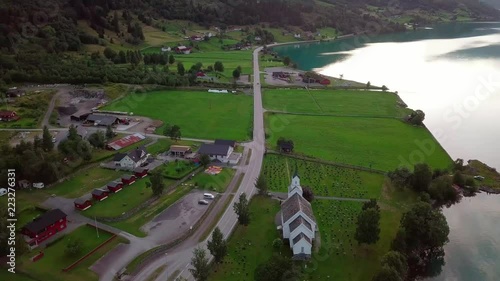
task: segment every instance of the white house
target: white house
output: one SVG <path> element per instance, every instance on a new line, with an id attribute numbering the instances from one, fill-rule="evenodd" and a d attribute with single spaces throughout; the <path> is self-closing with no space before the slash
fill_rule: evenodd
<path id="1" fill-rule="evenodd" d="M 299 39 L 301 38 L 301 34 L 299 33 L 295 34 L 294 33 L 294 38 Z"/>
<path id="2" fill-rule="evenodd" d="M 171 47 L 162 47 L 161 50 L 163 52 L 170 52 L 171 51 Z"/>
<path id="3" fill-rule="evenodd" d="M 199 155 L 208 155 L 212 161 L 219 161 L 223 163 L 236 164 L 239 160 L 241 154 L 237 153 L 233 153 L 233 146 L 226 144 L 202 144 L 198 152 Z"/>
<path id="4" fill-rule="evenodd" d="M 292 249 L 293 255 L 293 259 L 298 260 L 310 259 L 312 252 L 312 246 L 315 238 L 315 234 L 318 230 L 316 220 L 313 213 L 311 205 L 303 196 L 302 189 L 300 185 L 300 179 L 296 171 L 288 188 L 288 198 L 282 203 L 281 210 L 278 214 L 282 232 L 284 239 L 288 239 L 290 248 Z"/>
<path id="5" fill-rule="evenodd" d="M 113 160 L 115 163 L 115 165 L 124 168 L 130 169 L 134 169 L 138 167 L 146 161 L 149 155 L 147 153 L 146 149 L 143 147 L 139 147 L 127 153 L 120 153 L 116 154 Z"/>

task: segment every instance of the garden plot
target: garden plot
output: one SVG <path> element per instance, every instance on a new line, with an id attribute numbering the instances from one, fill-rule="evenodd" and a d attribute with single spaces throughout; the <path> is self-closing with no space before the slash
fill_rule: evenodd
<path id="1" fill-rule="evenodd" d="M 286 193 L 296 166 L 303 186 L 310 186 L 316 196 L 344 197 L 353 198 L 379 198 L 384 179 L 383 175 L 357 170 L 328 165 L 276 155 L 267 155 L 264 160 L 263 173 L 267 180 L 270 190 Z"/>

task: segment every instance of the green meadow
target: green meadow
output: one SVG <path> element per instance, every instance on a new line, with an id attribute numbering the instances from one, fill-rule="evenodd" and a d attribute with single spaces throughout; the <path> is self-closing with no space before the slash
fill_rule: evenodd
<path id="1" fill-rule="evenodd" d="M 168 124 L 180 126 L 182 137 L 191 137 L 211 139 L 221 138 L 234 139 L 239 141 L 248 139 L 252 120 L 252 97 L 247 95 L 219 94 L 209 93 L 206 91 L 182 91 L 175 90 L 171 91 L 158 91 L 146 93 L 138 93 L 130 94 L 123 98 L 105 107 L 106 110 L 112 110 L 132 112 L 136 115 L 141 116 L 145 116 L 161 120 Z M 162 134 L 162 128 L 160 128 L 158 133 Z"/>
<path id="2" fill-rule="evenodd" d="M 416 163 L 425 162 L 434 168 L 448 168 L 452 161 L 450 157 L 426 128 L 411 126 L 397 119 L 379 118 L 344 117 L 320 116 L 310 116 L 286 114 L 275 114 L 271 113 L 266 115 L 267 146 L 274 149 L 278 138 L 283 137 L 293 139 L 295 147 L 294 152 L 326 160 L 387 171 L 402 165 L 411 166 Z"/>
<path id="3" fill-rule="evenodd" d="M 407 109 L 398 105 L 399 98 L 396 94 L 388 92 L 357 90 L 322 90 L 312 89 L 308 90 L 304 89 L 266 89 L 263 96 L 263 103 L 265 108 L 269 110 L 291 113 L 308 113 L 322 115 L 355 116 L 380 117 L 399 117 L 403 116 Z"/>

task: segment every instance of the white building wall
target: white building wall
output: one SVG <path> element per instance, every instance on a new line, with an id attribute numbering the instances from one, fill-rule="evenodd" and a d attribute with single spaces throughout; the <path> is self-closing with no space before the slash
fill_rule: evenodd
<path id="1" fill-rule="evenodd" d="M 309 242 L 304 239 L 299 240 L 296 245 L 295 243 L 292 248 L 294 256 L 295 255 L 304 253 L 303 254 L 311 255 L 312 250 L 312 246 Z"/>

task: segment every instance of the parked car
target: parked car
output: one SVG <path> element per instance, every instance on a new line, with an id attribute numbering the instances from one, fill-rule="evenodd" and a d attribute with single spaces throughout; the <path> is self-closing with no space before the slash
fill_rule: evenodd
<path id="1" fill-rule="evenodd" d="M 33 187 L 36 188 L 40 188 L 38 189 L 44 188 L 44 183 L 42 182 L 36 182 L 38 183 L 33 183 Z"/>
<path id="2" fill-rule="evenodd" d="M 203 197 L 207 199 L 214 199 L 215 197 L 213 194 L 209 193 L 204 193 Z"/>
<path id="3" fill-rule="evenodd" d="M 474 176 L 474 179 L 477 180 L 481 181 L 484 180 L 484 177 L 479 175 Z"/>
<path id="4" fill-rule="evenodd" d="M 208 205 L 209 204 L 208 201 L 204 200 L 200 200 L 199 199 L 198 204 L 203 205 Z"/>
<path id="5" fill-rule="evenodd" d="M 2 196 L 6 194 L 7 194 L 7 189 L 3 188 L 0 188 L 0 196 Z"/>

